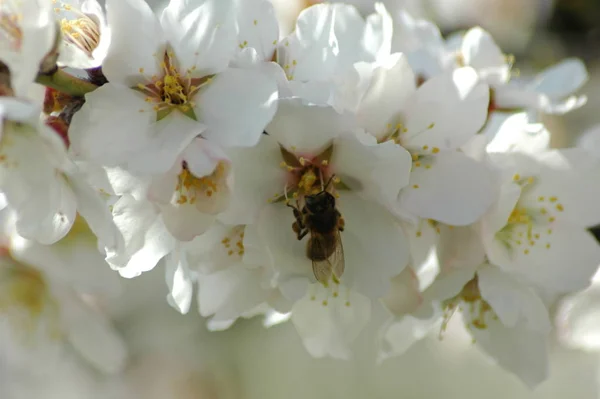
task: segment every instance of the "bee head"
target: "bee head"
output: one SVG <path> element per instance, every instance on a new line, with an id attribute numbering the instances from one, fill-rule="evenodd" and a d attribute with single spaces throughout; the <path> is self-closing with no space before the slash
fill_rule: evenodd
<path id="1" fill-rule="evenodd" d="M 322 191 L 317 194 L 306 196 L 305 199 L 305 205 L 309 212 L 316 214 L 324 212 L 330 209 L 335 208 L 335 197 L 327 191 Z"/>

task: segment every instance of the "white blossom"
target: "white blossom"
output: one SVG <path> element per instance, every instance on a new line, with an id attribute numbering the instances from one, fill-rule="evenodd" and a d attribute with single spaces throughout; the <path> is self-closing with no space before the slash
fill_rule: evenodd
<path id="1" fill-rule="evenodd" d="M 110 33 L 104 12 L 100 4 L 95 0 L 62 0 L 53 2 L 54 11 L 62 34 L 62 45 L 59 51 L 58 65 L 84 69 L 94 68 L 101 66 L 108 52 L 110 43 Z"/>

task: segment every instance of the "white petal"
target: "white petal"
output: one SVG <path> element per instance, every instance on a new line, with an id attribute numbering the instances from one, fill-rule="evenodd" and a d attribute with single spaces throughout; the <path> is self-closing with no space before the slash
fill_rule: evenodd
<path id="1" fill-rule="evenodd" d="M 163 59 L 160 53 L 164 51 L 165 41 L 162 30 L 154 14 L 146 2 L 142 0 L 107 0 L 106 4 L 108 23 L 111 30 L 112 39 L 108 54 L 102 66 L 103 72 L 111 83 L 129 86 L 139 83 L 140 67 L 143 71 L 143 75 L 148 76 L 159 75 L 161 70 L 160 63 Z"/>
<path id="2" fill-rule="evenodd" d="M 113 208 L 113 215 L 115 223 L 121 232 L 125 240 L 125 248 L 107 260 L 114 268 L 118 269 L 121 275 L 128 278 L 137 276 L 155 267 L 159 260 L 173 250 L 175 243 L 173 237 L 168 233 L 160 216 L 152 204 L 144 201 L 137 201 L 133 197 L 126 195 L 116 202 Z"/>
<path id="3" fill-rule="evenodd" d="M 490 141 L 486 148 L 488 152 L 508 152 L 512 151 L 533 152 L 540 152 L 548 149 L 550 142 L 550 132 L 540 123 L 532 123 L 527 113 L 508 114 L 495 112 L 490 114 L 490 118 L 486 124 L 483 134 L 490 136 Z"/>
<path id="4" fill-rule="evenodd" d="M 97 236 L 102 246 L 109 248 L 114 248 L 118 246 L 121 238 L 118 230 L 112 220 L 112 216 L 106 203 L 94 189 L 84 180 L 82 176 L 71 175 L 69 180 L 70 186 L 77 198 L 77 210 L 85 219 L 92 232 Z"/>
<path id="5" fill-rule="evenodd" d="M 588 80 L 588 74 L 585 65 L 580 59 L 574 58 L 569 58 L 545 70 L 537 76 L 532 86 L 538 92 L 546 95 L 553 100 L 560 100 L 579 90 Z"/>
<path id="6" fill-rule="evenodd" d="M 307 350 L 313 357 L 320 358 L 328 356 L 340 359 L 349 359 L 351 355 L 350 345 L 359 334 L 369 320 L 371 311 L 371 304 L 370 300 L 357 293 L 350 291 L 347 298 L 329 298 L 324 307 L 323 300 L 317 293 L 314 300 L 308 295 L 293 306 L 291 320 L 294 324 Z M 348 301 L 350 306 L 345 305 Z"/>
<path id="7" fill-rule="evenodd" d="M 220 220 L 229 224 L 249 224 L 255 221 L 261 209 L 268 204 L 267 200 L 281 194 L 286 181 L 286 169 L 279 167 L 282 160 L 279 144 L 272 137 L 263 135 L 257 146 L 249 149 L 237 149 L 227 151 L 232 163 L 232 173 L 235 179 L 229 207 L 220 217 Z"/>
<path id="8" fill-rule="evenodd" d="M 259 70 L 228 68 L 213 78 L 206 88 L 200 91 L 197 95 L 196 115 L 208 128 L 201 134 L 206 139 L 223 146 L 255 146 L 266 126 L 271 120 L 277 108 L 277 87 L 275 81 Z"/>
<path id="9" fill-rule="evenodd" d="M 482 233 L 484 240 L 493 238 L 493 236 L 507 224 L 510 215 L 514 209 L 521 194 L 521 187 L 513 182 L 511 181 L 500 186 L 497 201 L 489 210 L 482 220 Z"/>
<path id="10" fill-rule="evenodd" d="M 514 374 L 524 382 L 528 387 L 533 388 L 545 380 L 548 376 L 547 334 L 531 331 L 522 327 L 510 328 L 503 326 L 500 321 L 490 320 L 486 329 L 471 328 L 471 332 L 478 345 L 494 359 L 501 367 Z"/>
<path id="11" fill-rule="evenodd" d="M 496 192 L 491 171 L 482 163 L 475 161 L 456 151 L 447 151 L 423 160 L 422 164 L 428 164 L 432 167 L 428 169 L 423 165 L 412 169 L 409 185 L 402 191 L 399 198 L 400 206 L 404 207 L 409 211 L 423 218 L 432 219 L 451 225 L 465 225 L 473 223 L 483 215 L 492 204 L 496 196 Z"/>
<path id="12" fill-rule="evenodd" d="M 283 66 L 291 80 L 305 81 L 318 80 L 325 80 L 331 76 L 335 70 L 337 63 L 337 55 L 339 51 L 337 40 L 334 31 L 334 8 L 327 4 L 318 4 L 305 9 L 300 14 L 297 19 L 295 31 L 290 35 L 282 40 L 277 50 L 277 62 Z"/>
<path id="13" fill-rule="evenodd" d="M 380 351 L 378 355 L 380 361 L 395 356 L 403 355 L 413 344 L 426 337 L 441 321 L 441 313 L 436 312 L 422 318 L 409 314 L 399 318 L 392 319 L 382 328 L 380 340 Z"/>
<path id="14" fill-rule="evenodd" d="M 600 331 L 598 322 L 600 319 L 600 309 L 599 305 L 600 295 L 597 284 L 588 289 L 562 300 L 557 311 L 557 333 L 561 343 L 571 348 L 590 351 L 597 351 L 600 347 Z"/>
<path id="15" fill-rule="evenodd" d="M 85 359 L 102 372 L 109 374 L 117 373 L 123 370 L 127 357 L 127 350 L 125 344 L 114 328 L 110 325 L 108 320 L 91 308 L 85 307 L 76 300 L 72 300 L 67 303 L 63 303 L 62 311 L 68 325 L 68 340 Z"/>
<path id="16" fill-rule="evenodd" d="M 267 0 L 238 0 L 236 6 L 238 30 L 238 42 L 241 47 L 250 47 L 256 49 L 259 57 L 262 61 L 270 61 L 273 57 L 274 52 L 279 38 L 279 27 L 274 8 L 272 3 Z"/>
<path id="17" fill-rule="evenodd" d="M 436 310 L 441 302 L 454 297 L 460 293 L 467 282 L 468 282 L 474 278 L 478 266 L 469 265 L 465 265 L 465 267 L 455 268 L 447 272 L 440 273 L 432 284 L 423 293 L 423 305 L 422 307 L 430 309 L 430 312 Z M 419 309 L 415 314 L 427 313 L 423 309 Z"/>
<path id="18" fill-rule="evenodd" d="M 166 267 L 165 274 L 167 285 L 169 289 L 169 293 L 167 296 L 167 301 L 171 306 L 182 314 L 186 314 L 189 310 L 192 301 L 193 293 L 193 285 L 191 275 L 185 255 L 184 251 L 174 251 L 165 258 L 165 265 Z"/>
<path id="19" fill-rule="evenodd" d="M 480 82 L 476 72 L 472 68 L 464 67 L 455 70 L 451 73 L 445 73 L 434 77 L 426 81 L 409 100 L 403 110 L 402 123 L 406 131 L 400 135 L 401 143 L 410 150 L 426 153 L 436 147 L 442 150 L 446 150 L 458 148 L 476 134 L 486 121 L 489 102 L 489 89 L 487 85 Z"/>
<path id="20" fill-rule="evenodd" d="M 219 161 L 227 160 L 227 156 L 219 146 L 207 140 L 200 138 L 195 138 L 185 149 L 182 154 L 182 158 L 186 161 L 188 169 L 196 176 L 206 176 L 211 174 L 215 169 Z"/>
<path id="21" fill-rule="evenodd" d="M 235 53 L 236 43 L 236 33 L 234 4 L 232 0 L 203 0 L 201 1 L 170 1 L 168 6 L 163 10 L 160 20 L 166 36 L 169 42 L 174 48 L 179 64 L 180 70 L 185 71 L 195 67 L 194 75 L 200 77 L 220 72 L 225 69 Z"/>
<path id="22" fill-rule="evenodd" d="M 264 277 L 261 270 L 246 268 L 243 264 L 239 263 L 224 270 L 207 275 L 199 276 L 199 282 L 198 303 L 201 315 L 205 317 L 213 315 L 212 321 L 221 321 L 238 318 L 267 300 L 270 292 L 262 287 Z"/>
<path id="23" fill-rule="evenodd" d="M 600 246 L 592 234 L 582 228 L 563 223 L 555 222 L 554 224 L 534 225 L 531 233 L 540 237 L 534 245 L 530 245 L 526 241 L 520 246 L 515 245 L 509 252 L 511 263 L 498 264 L 503 268 L 524 277 L 529 281 L 553 293 L 569 293 L 586 288 L 589 284 L 600 263 Z M 523 236 L 527 238 L 527 227 L 521 229 Z"/>
<path id="24" fill-rule="evenodd" d="M 548 310 L 540 298 L 533 290 L 515 279 L 507 273 L 496 267 L 487 265 L 480 268 L 477 273 L 478 279 L 478 285 L 482 298 L 489 303 L 494 311 L 505 326 L 511 328 L 519 324 L 528 330 L 548 334 L 552 328 L 548 312 Z"/>
<path id="25" fill-rule="evenodd" d="M 49 190 L 48 197 L 44 198 L 36 197 L 32 197 L 28 201 L 18 204 L 16 228 L 19 234 L 26 238 L 35 240 L 43 244 L 49 245 L 63 238 L 69 231 L 76 217 L 77 203 L 76 197 L 71 189 L 66 183 L 62 177 L 55 180 Z"/>
<path id="26" fill-rule="evenodd" d="M 411 156 L 405 149 L 391 141 L 379 144 L 373 136 L 363 133 L 339 137 L 334 143 L 333 153 L 330 160 L 331 170 L 348 186 L 355 191 L 386 204 L 391 204 L 395 203 L 401 188 L 408 184 L 412 162 Z"/>
<path id="27" fill-rule="evenodd" d="M 390 278 L 400 274 L 409 261 L 409 253 L 408 242 L 399 226 L 391 216 L 389 212 L 382 207 L 370 201 L 366 201 L 351 193 L 342 193 L 342 197 L 338 201 L 338 207 L 345 221 L 345 228 L 341 235 L 344 248 L 346 266 L 345 273 L 342 277 L 342 282 L 358 292 L 371 298 L 380 298 L 386 295 L 390 286 Z M 378 226 L 372 230 L 366 226 Z"/>
<path id="28" fill-rule="evenodd" d="M 419 281 L 416 274 L 411 267 L 406 267 L 403 272 L 391 279 L 391 287 L 387 295 L 382 300 L 383 303 L 390 312 L 398 317 L 416 310 L 422 302 L 422 297 L 419 288 Z"/>
<path id="29" fill-rule="evenodd" d="M 466 227 L 440 228 L 440 238 L 436 248 L 440 268 L 443 274 L 455 271 L 459 269 L 474 269 L 484 263 L 485 257 L 486 256 L 479 232 L 472 226 L 464 226 Z"/>
<path id="30" fill-rule="evenodd" d="M 414 75 L 407 61 L 406 57 L 399 53 L 390 56 L 383 65 L 375 69 L 370 85 L 360 104 L 357 115 L 360 126 L 364 128 L 370 133 L 381 139 L 393 132 L 391 130 L 405 102 L 414 92 L 416 88 Z M 390 128 L 387 124 L 393 124 Z"/>
<path id="31" fill-rule="evenodd" d="M 505 56 L 502 52 L 489 33 L 479 27 L 476 27 L 469 30 L 464 36 L 461 50 L 466 64 L 476 69 L 482 78 L 492 85 L 499 85 L 504 83 L 510 78 L 510 69 Z"/>
<path id="32" fill-rule="evenodd" d="M 428 79 L 440 73 L 442 69 L 442 58 L 445 52 L 445 43 L 438 27 L 430 21 L 414 18 L 404 10 L 400 10 L 395 16 L 394 33 L 392 45 L 392 51 L 399 51 L 407 54 L 411 66 L 416 73 Z"/>
<path id="33" fill-rule="evenodd" d="M 169 205 L 161 207 L 162 218 L 166 229 L 177 239 L 181 241 L 189 241 L 205 232 L 212 224 L 216 218 L 216 214 L 205 213 L 199 210 L 196 204 Z M 224 208 L 227 206 L 227 200 L 223 203 L 215 204 Z M 216 202 L 220 202 L 217 198 Z"/>
<path id="34" fill-rule="evenodd" d="M 367 16 L 366 21 L 365 32 L 363 38 L 367 51 L 372 52 L 374 55 L 375 60 L 380 60 L 385 57 L 390 55 L 392 42 L 393 30 L 393 19 L 383 3 L 376 3 L 374 6 L 376 12 Z"/>
<path id="35" fill-rule="evenodd" d="M 354 117 L 349 113 L 339 113 L 329 106 L 307 104 L 303 99 L 279 99 L 277 113 L 266 129 L 267 133 L 288 150 L 298 153 L 310 153 L 319 154 L 330 145 L 331 140 L 343 134 L 352 132 L 355 128 Z"/>
<path id="36" fill-rule="evenodd" d="M 143 99 L 142 95 L 130 89 L 108 83 L 86 96 L 86 104 L 73 118 L 69 133 L 71 140 L 71 150 L 75 155 L 105 166 L 126 166 L 130 170 L 145 173 L 155 173 L 164 172 L 170 169 L 178 156 L 194 137 L 202 132 L 203 125 L 175 111 L 156 123 L 156 112 Z M 112 115 L 108 119 L 105 115 Z"/>
<path id="37" fill-rule="evenodd" d="M 306 238 L 302 241 L 297 240 L 296 234 L 292 229 L 292 225 L 295 220 L 291 210 L 281 203 L 265 205 L 256 224 L 257 232 L 268 248 L 273 260 L 273 265 L 276 271 L 278 282 L 284 296 L 293 301 L 300 299 L 306 292 L 309 281 L 315 281 L 312 270 L 312 262 L 306 255 Z M 352 265 L 351 260 L 346 254 L 346 272 Z"/>
<path id="38" fill-rule="evenodd" d="M 592 154 L 598 158 L 600 155 L 600 124 L 596 124 L 585 131 L 581 135 L 577 140 L 576 147 L 584 149 Z"/>

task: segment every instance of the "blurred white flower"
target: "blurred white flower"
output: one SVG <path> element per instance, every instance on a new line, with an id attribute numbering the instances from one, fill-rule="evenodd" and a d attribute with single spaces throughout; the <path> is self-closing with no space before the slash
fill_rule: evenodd
<path id="1" fill-rule="evenodd" d="M 44 244 L 51 244 L 61 239 L 68 233 L 78 212 L 84 217 L 106 247 L 116 247 L 119 238 L 110 216 L 110 212 L 98 193 L 91 188 L 77 166 L 68 159 L 65 146 L 61 138 L 39 119 L 39 110 L 36 106 L 8 97 L 1 97 L 0 102 L 1 137 L 0 144 L 0 184 L 8 203 L 16 211 L 16 224 L 19 234 L 29 239 L 34 239 Z"/>
<path id="2" fill-rule="evenodd" d="M 523 109 L 534 110 L 552 114 L 561 114 L 571 111 L 584 105 L 587 97 L 573 95 L 588 79 L 587 70 L 580 59 L 568 59 L 541 72 L 530 82 L 511 79 L 511 69 L 513 60 L 509 57 L 504 55 L 489 33 L 480 28 L 472 28 L 463 37 L 458 60 L 459 65 L 463 63 L 476 69 L 481 79 L 488 83 L 492 91 L 490 99 L 490 110 L 505 109 Z"/>
<path id="3" fill-rule="evenodd" d="M 9 0 L 0 2 L 0 61 L 8 66 L 11 74 L 11 85 L 15 95 L 22 96 L 26 95 L 38 72 L 41 61 L 52 48 L 55 41 L 56 27 L 54 21 L 51 2 L 43 0 L 28 0 L 20 1 Z"/>
<path id="4" fill-rule="evenodd" d="M 117 373 L 123 369 L 127 354 L 123 342 L 99 306 L 102 301 L 119 294 L 119 279 L 105 265 L 101 255 L 97 250 L 95 238 L 82 219 L 63 241 L 51 246 L 45 246 L 24 239 L 14 233 L 8 233 L 2 258 L 2 293 L 0 317 L 8 323 L 3 340 L 1 357 L 6 361 L 19 363 L 21 367 L 38 370 L 50 367 L 68 350 L 67 343 L 84 359 L 102 373 Z M 4 228 L 13 229 L 5 224 Z"/>

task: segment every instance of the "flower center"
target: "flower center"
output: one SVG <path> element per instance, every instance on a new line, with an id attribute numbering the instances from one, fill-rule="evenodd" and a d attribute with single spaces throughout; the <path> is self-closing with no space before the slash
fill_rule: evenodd
<path id="1" fill-rule="evenodd" d="M 220 161 L 213 172 L 209 175 L 200 178 L 191 173 L 185 161 L 184 160 L 182 170 L 178 177 L 175 193 L 176 195 L 175 202 L 180 205 L 185 204 L 190 204 L 192 205 L 201 200 L 210 199 L 216 193 L 223 189 L 224 187 L 228 172 L 225 162 Z"/>
<path id="2" fill-rule="evenodd" d="M 145 102 L 154 103 L 154 109 L 157 113 L 157 121 L 162 119 L 176 109 L 192 119 L 197 120 L 193 107 L 195 106 L 193 98 L 203 85 L 210 83 L 212 76 L 206 76 L 202 78 L 195 78 L 191 77 L 196 67 L 186 70 L 185 74 L 181 74 L 176 64 L 177 62 L 175 55 L 172 50 L 167 49 L 161 62 L 162 76 L 154 76 L 145 79 L 148 81 L 144 84 L 141 83 L 132 88 L 146 95 Z M 140 74 L 144 75 L 144 68 L 139 69 Z"/>
<path id="3" fill-rule="evenodd" d="M 100 29 L 97 23 L 90 17 L 71 5 L 63 2 L 53 1 L 60 6 L 54 8 L 54 12 L 63 17 L 59 22 L 60 28 L 63 35 L 63 39 L 68 43 L 72 44 L 81 50 L 91 58 L 93 52 L 99 44 L 100 40 Z"/>
<path id="4" fill-rule="evenodd" d="M 22 41 L 22 31 L 20 27 L 20 23 L 22 20 L 22 14 L 17 12 L 17 7 L 12 0 L 0 0 L 0 42 L 4 43 L 8 43 L 9 48 L 14 51 L 18 51 L 21 47 Z"/>
<path id="5" fill-rule="evenodd" d="M 497 316 L 489 304 L 482 298 L 478 285 L 478 276 L 476 275 L 464 285 L 460 293 L 454 297 L 444 301 L 444 314 L 439 336 L 442 338 L 452 317 L 458 308 L 463 313 L 467 310 L 470 320 L 467 324 L 468 328 L 487 329 L 488 316 L 497 321 Z"/>
<path id="6" fill-rule="evenodd" d="M 283 192 L 276 193 L 273 197 L 269 199 L 269 202 L 278 202 L 289 199 L 291 197 L 299 201 L 306 196 L 316 194 L 325 189 L 331 188 L 333 194 L 337 199 L 339 196 L 335 189 L 349 189 L 342 182 L 338 175 L 334 177 L 329 164 L 331 156 L 333 152 L 333 144 L 321 153 L 315 156 L 298 155 L 280 146 L 282 158 L 281 167 L 287 170 L 287 180 Z M 290 149 L 294 151 L 295 147 Z"/>
<path id="7" fill-rule="evenodd" d="M 244 254 L 245 251 L 243 242 L 244 238 L 245 225 L 239 225 L 234 227 L 225 235 L 221 241 L 221 245 L 223 246 L 224 250 L 229 257 L 237 257 L 241 258 Z"/>
<path id="8" fill-rule="evenodd" d="M 386 126 L 386 132 L 383 137 L 379 142 L 383 142 L 391 140 L 407 149 L 411 154 L 413 161 L 413 165 L 419 161 L 429 156 L 437 154 L 441 151 L 438 147 L 429 145 L 426 144 L 418 147 L 410 144 L 409 142 L 422 134 L 426 134 L 427 132 L 435 127 L 435 123 L 433 122 L 421 130 L 410 130 L 401 123 L 394 124 L 388 123 Z M 421 165 L 415 166 L 420 167 Z"/>
<path id="9" fill-rule="evenodd" d="M 557 213 L 563 212 L 565 208 L 560 202 L 558 196 L 538 196 L 537 199 L 538 206 L 530 206 L 525 207 L 518 203 L 509 216 L 507 223 L 501 230 L 496 233 L 495 237 L 505 245 L 511 251 L 518 250 L 522 250 L 523 254 L 528 255 L 534 248 L 541 247 L 547 250 L 551 248 L 549 237 L 553 233 L 552 225 L 556 220 Z M 515 174 L 512 180 L 526 189 L 536 181 L 533 177 L 522 178 L 519 174 Z"/>

